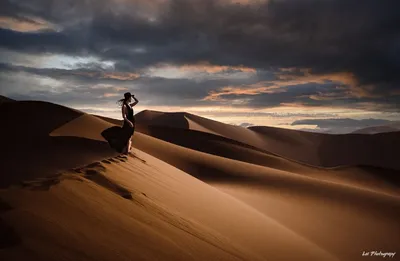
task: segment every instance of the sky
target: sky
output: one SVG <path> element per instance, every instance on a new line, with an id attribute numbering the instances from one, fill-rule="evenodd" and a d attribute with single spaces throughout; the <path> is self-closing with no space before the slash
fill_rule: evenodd
<path id="1" fill-rule="evenodd" d="M 43 100 L 68 106 L 90 113 L 121 119 L 121 114 L 116 102 L 128 90 L 140 100 L 134 113 L 147 109 L 168 112 L 184 111 L 226 123 L 244 126 L 260 125 L 336 133 L 349 132 L 359 128 L 389 123 L 400 119 L 400 2 L 395 0 L 196 0 L 1 0 L 0 5 L 0 94 L 18 100 Z"/>

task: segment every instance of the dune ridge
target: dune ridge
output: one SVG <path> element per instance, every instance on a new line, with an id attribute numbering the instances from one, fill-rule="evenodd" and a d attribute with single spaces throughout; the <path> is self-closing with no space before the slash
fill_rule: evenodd
<path id="1" fill-rule="evenodd" d="M 191 114 L 187 113 L 176 113 L 172 114 L 146 111 L 146 121 L 140 121 L 140 113 L 138 113 L 138 123 L 145 126 L 171 127 L 175 128 L 196 130 L 222 136 L 257 148 L 283 158 L 309 165 L 319 167 L 330 168 L 344 166 L 366 165 L 391 169 L 400 170 L 400 164 L 396 156 L 400 151 L 400 132 L 382 133 L 374 135 L 356 134 L 346 134 L 338 135 L 309 132 L 261 126 L 254 126 L 247 128 L 222 123 Z M 188 119 L 192 122 L 196 123 L 192 129 L 188 126 L 174 125 L 173 123 L 179 115 L 183 119 Z M 157 117 L 150 114 L 163 115 L 163 122 L 156 121 Z M 163 125 L 164 122 L 168 122 L 168 116 L 174 117 L 174 120 L 167 124 Z"/>
<path id="2" fill-rule="evenodd" d="M 12 102 L 16 101 L 14 100 L 4 96 L 0 95 L 0 105 L 4 103 Z"/>
<path id="3" fill-rule="evenodd" d="M 80 117 L 87 117 L 84 113 L 62 106 L 46 102 L 32 101 L 20 101 L 3 104 L 0 109 L 0 119 L 2 126 L 0 133 L 0 138 L 2 146 L 0 153 L 1 162 L 0 165 L 0 188 L 9 186 L 22 180 L 43 177 L 67 170 L 76 166 L 85 164 L 91 161 L 110 156 L 117 155 L 106 143 L 95 139 L 89 139 L 83 134 L 92 132 L 98 138 L 97 132 L 99 129 L 93 128 L 92 122 L 88 121 L 86 126 L 76 124 L 76 130 L 80 135 L 72 135 L 51 136 L 51 132 L 75 120 Z"/>
<path id="4" fill-rule="evenodd" d="M 337 260 L 328 253 L 264 216 L 252 212 L 225 220 L 226 212 L 248 212 L 244 204 L 152 157 L 141 152 L 135 151 L 145 162 L 120 157 L 107 159 L 54 177 L 27 182 L 21 187 L 0 191 L 1 199 L 12 206 L 19 205 L 18 209 L 12 208 L 2 215 L 3 222 L 18 228 L 15 233 L 20 237 L 20 243 L 14 242 L 14 247 L 2 249 L 2 257 L 21 258 L 33 254 L 43 260 L 52 260 L 56 257 L 63 257 L 67 259 L 84 258 L 87 253 L 98 260 L 125 260 L 134 257 L 138 260 L 153 260 L 159 258 L 166 260 L 203 260 L 207 259 L 230 260 L 265 260 L 261 257 L 268 253 L 276 260 L 286 260 L 294 254 L 284 252 L 272 253 L 277 246 L 291 248 L 296 255 L 301 254 L 300 260 L 309 260 L 309 258 L 322 258 L 326 260 Z M 245 244 L 245 239 L 249 240 L 260 225 L 269 227 L 268 232 L 258 236 L 267 240 L 271 234 L 276 234 L 275 241 L 270 247 L 255 246 L 254 242 Z M 217 200 L 226 202 L 227 209 L 216 211 L 219 207 L 211 202 Z M 18 218 L 19 210 L 32 217 L 28 223 Z M 71 243 L 64 245 L 62 238 L 69 238 Z M 93 250 L 101 241 L 104 248 Z M 207 198 L 197 192 L 207 190 Z M 46 252 L 46 246 L 51 246 L 54 251 Z M 116 226 L 112 220 L 117 220 L 123 224 Z M 82 237 L 92 239 L 82 244 Z M 99 233 L 97 226 L 103 227 L 101 231 L 108 234 Z M 115 248 L 121 253 L 117 256 L 113 253 Z M 198 216 L 200 210 L 208 215 Z M 118 239 L 118 243 L 113 242 L 113 236 Z M 251 220 L 256 223 L 251 225 L 247 222 Z M 136 242 L 128 247 L 127 242 Z M 68 212 L 68 219 L 62 217 Z M 234 223 L 237 229 L 231 231 Z M 242 223 L 246 229 L 237 226 Z M 84 223 L 80 217 L 86 217 Z M 221 222 L 228 223 L 221 227 Z M 187 197 L 191 197 L 188 205 Z M 37 226 L 45 223 L 45 227 Z M 81 231 L 77 235 L 74 231 Z M 218 213 L 215 217 L 212 213 Z M 152 174 L 150 179 L 147 175 Z"/>
<path id="5" fill-rule="evenodd" d="M 220 123 L 187 113 L 166 113 L 146 111 L 137 115 L 137 131 L 133 137 L 134 153 L 129 156 L 120 156 L 112 150 L 101 135 L 104 130 L 120 125 L 121 121 L 87 114 L 58 105 L 40 102 L 17 102 L 0 106 L 0 119 L 8 126 L 0 133 L 5 146 L 1 155 L 0 206 L 0 233 L 4 236 L 0 243 L 0 259 L 5 260 L 252 260 L 366 260 L 360 253 L 374 249 L 396 252 L 400 238 L 398 217 L 400 213 L 400 194 L 397 179 L 399 171 L 367 166 L 348 166 L 330 169 L 299 163 L 294 159 L 281 157 L 273 152 L 293 147 L 305 154 L 316 144 L 323 143 L 324 136 L 317 136 L 277 129 L 259 128 L 255 131 Z M 9 113 L 21 113 L 32 111 L 32 117 L 26 122 L 6 118 Z M 25 146 L 25 155 L 21 158 L 17 151 L 18 146 Z M 372 261 L 382 257 L 370 257 Z"/>

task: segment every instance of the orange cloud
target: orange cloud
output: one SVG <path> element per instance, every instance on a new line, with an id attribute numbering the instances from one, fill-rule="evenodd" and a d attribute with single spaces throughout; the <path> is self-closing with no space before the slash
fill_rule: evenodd
<path id="1" fill-rule="evenodd" d="M 23 21 L 16 19 L 8 17 L 0 17 L 0 27 L 3 28 L 10 29 L 16 31 L 23 32 L 38 31 L 36 30 L 50 29 L 55 30 L 56 26 L 46 21 L 39 18 L 30 18 L 31 21 Z"/>
<path id="2" fill-rule="evenodd" d="M 105 79 L 112 79 L 124 81 L 134 80 L 140 77 L 140 75 L 135 73 L 114 72 L 112 73 L 102 73 L 100 77 L 98 78 Z"/>
<path id="3" fill-rule="evenodd" d="M 125 91 L 129 89 L 125 87 L 124 87 L 114 87 L 114 90 L 117 91 Z"/>
<path id="4" fill-rule="evenodd" d="M 180 69 L 186 71 L 203 71 L 209 73 L 217 73 L 230 70 L 235 70 L 250 73 L 255 73 L 257 69 L 241 66 L 225 66 L 213 65 L 207 62 L 202 62 L 195 64 L 185 65 L 178 67 Z"/>
<path id="5" fill-rule="evenodd" d="M 270 82 L 262 82 L 254 84 L 240 87 L 241 86 L 230 86 L 224 87 L 221 89 L 217 91 L 213 91 L 209 92 L 209 95 L 202 100 L 217 101 L 223 101 L 222 97 L 220 96 L 229 95 L 257 95 L 261 93 L 275 93 L 284 92 L 286 91 L 282 89 L 281 90 L 279 85 L 273 85 L 272 86 Z"/>
<path id="6" fill-rule="evenodd" d="M 113 97 L 120 96 L 120 94 L 118 93 L 106 93 L 102 95 L 104 96 L 102 97 L 108 98 L 109 97 Z"/>
<path id="7" fill-rule="evenodd" d="M 369 93 L 361 91 L 365 90 L 357 86 L 357 82 L 353 74 L 349 73 L 341 73 L 318 75 L 312 75 L 309 69 L 305 69 L 299 70 L 295 68 L 285 68 L 280 71 L 284 73 L 277 74 L 277 80 L 266 81 L 255 84 L 243 86 L 228 86 L 216 91 L 212 91 L 202 100 L 221 101 L 225 100 L 221 96 L 228 95 L 256 95 L 264 93 L 276 93 L 287 92 L 282 87 L 292 86 L 306 84 L 310 83 L 325 84 L 328 82 L 335 82 L 351 87 L 347 93 L 349 97 L 356 96 L 361 96 L 365 97 Z M 333 99 L 333 93 L 330 97 L 329 95 L 316 94 L 309 98 L 316 99 Z M 296 71 L 303 72 L 303 75 L 290 74 L 290 73 Z M 338 88 L 343 88 L 339 86 Z"/>
<path id="8" fill-rule="evenodd" d="M 374 93 L 375 86 L 371 85 L 360 85 L 354 74 L 346 72 L 326 74 L 316 75 L 312 73 L 311 69 L 284 68 L 280 70 L 284 73 L 278 74 L 278 78 L 283 81 L 287 81 L 295 83 L 299 80 L 298 84 L 307 83 L 323 83 L 327 81 L 337 82 L 349 86 L 347 94 L 352 97 L 363 98 L 378 98 L 382 96 Z M 292 72 L 300 72 L 304 74 L 301 76 L 290 74 Z M 344 88 L 339 86 L 336 88 Z"/>
<path id="9" fill-rule="evenodd" d="M 192 64 L 187 64 L 179 66 L 173 65 L 166 63 L 160 63 L 155 66 L 151 68 L 149 68 L 150 70 L 159 69 L 169 69 L 186 72 L 192 73 L 205 72 L 212 74 L 213 73 L 218 73 L 226 71 L 233 70 L 239 71 L 247 73 L 255 73 L 257 69 L 243 66 L 227 66 L 213 65 L 208 62 L 198 62 L 200 63 Z"/>

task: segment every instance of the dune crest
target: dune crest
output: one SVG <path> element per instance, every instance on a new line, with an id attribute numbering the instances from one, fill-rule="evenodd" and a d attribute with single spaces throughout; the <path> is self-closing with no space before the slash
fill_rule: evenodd
<path id="1" fill-rule="evenodd" d="M 301 163 L 318 167 L 330 167 L 363 165 L 400 170 L 400 161 L 398 161 L 396 155 L 400 153 L 400 132 L 381 133 L 373 135 L 357 134 L 347 134 L 337 135 L 316 133 L 262 126 L 254 126 L 247 128 L 222 123 L 198 116 L 192 114 L 184 113 L 184 117 L 192 122 L 193 130 L 219 135 L 257 148 L 283 158 Z M 174 118 L 177 114 L 166 113 L 162 113 L 163 119 L 162 121 L 153 120 L 160 116 L 160 112 L 146 111 L 146 121 L 138 121 L 141 125 L 173 128 L 180 129 L 190 129 L 190 127 L 179 124 L 174 124 Z M 142 127 L 144 133 L 152 134 L 146 131 L 146 127 Z M 141 113 L 138 113 L 139 119 Z M 171 121 L 167 120 L 171 117 Z"/>
<path id="2" fill-rule="evenodd" d="M 221 123 L 186 113 L 168 113 L 145 111 L 137 115 L 138 125 L 133 140 L 134 152 L 129 156 L 121 156 L 112 149 L 102 135 L 107 130 L 118 127 L 122 121 L 86 114 L 66 107 L 44 102 L 13 102 L 0 105 L 0 118 L 5 127 L 2 132 L 0 195 L 0 260 L 130 260 L 247 260 L 251 261 L 272 260 L 364 260 L 363 251 L 376 250 L 396 252 L 400 238 L 398 218 L 400 211 L 399 171 L 387 168 L 357 165 L 327 168 L 310 164 L 299 159 L 316 160 L 325 164 L 334 162 L 329 157 L 348 157 L 335 142 L 344 141 L 366 147 L 364 152 L 351 158 L 351 162 L 360 162 L 374 156 L 373 148 L 381 148 L 380 155 L 387 155 L 392 146 L 397 144 L 397 136 L 385 135 L 370 140 L 371 135 L 331 136 L 265 127 L 244 128 Z M 31 115 L 25 123 L 7 116 L 27 112 Z M 390 165 L 395 161 L 391 158 L 379 163 Z M 24 155 L 18 154 L 20 146 L 24 146 Z M 369 260 L 381 260 L 381 257 L 370 257 Z"/>

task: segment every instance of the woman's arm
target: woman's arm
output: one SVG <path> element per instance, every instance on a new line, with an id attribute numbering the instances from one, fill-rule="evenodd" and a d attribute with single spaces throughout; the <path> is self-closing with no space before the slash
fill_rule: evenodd
<path id="1" fill-rule="evenodd" d="M 139 101 L 138 101 L 134 95 L 131 97 L 136 101 L 129 105 L 132 107 L 136 105 L 136 103 L 137 105 Z"/>
<path id="2" fill-rule="evenodd" d="M 125 103 L 122 107 L 122 114 L 124 121 L 125 121 L 132 127 L 133 127 L 133 123 L 127 118 L 127 109 Z"/>

